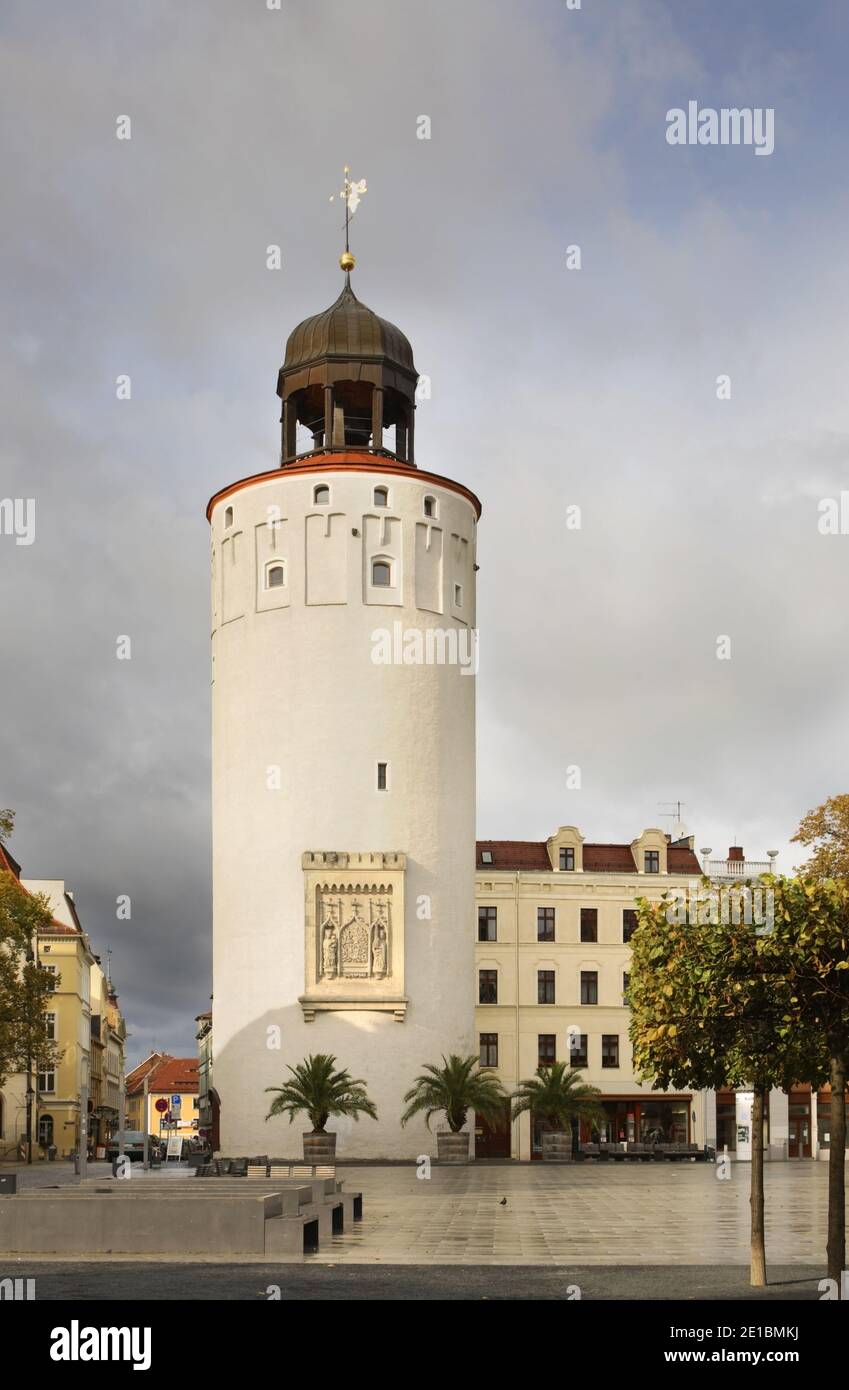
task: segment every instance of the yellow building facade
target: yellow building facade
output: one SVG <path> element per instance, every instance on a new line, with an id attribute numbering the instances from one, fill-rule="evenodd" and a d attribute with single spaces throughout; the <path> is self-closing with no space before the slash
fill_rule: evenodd
<path id="1" fill-rule="evenodd" d="M 632 1066 L 627 999 L 631 933 L 636 925 L 636 899 L 658 900 L 666 890 L 698 883 L 702 872 L 690 839 L 673 841 L 662 830 L 648 829 L 629 844 L 589 844 L 575 827 L 562 827 L 546 841 L 480 841 L 476 850 L 476 1026 L 481 1062 L 494 1066 L 508 1092 L 543 1064 L 564 1059 L 582 1072 L 583 1080 L 599 1089 L 606 1117 L 596 1137 L 609 1142 L 642 1142 L 654 1138 L 701 1145 L 715 1141 L 715 1104 L 712 1092 L 662 1093 L 639 1085 Z M 526 1114 L 513 1123 L 506 1114 L 500 1127 L 477 1126 L 475 1147 L 478 1157 L 540 1158 L 541 1131 Z"/>

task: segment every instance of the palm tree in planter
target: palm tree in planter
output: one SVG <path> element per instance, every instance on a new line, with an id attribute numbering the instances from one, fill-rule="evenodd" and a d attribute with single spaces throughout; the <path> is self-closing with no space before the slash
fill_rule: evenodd
<path id="1" fill-rule="evenodd" d="M 508 1097 L 492 1068 L 481 1066 L 477 1055 L 461 1057 L 452 1053 L 447 1059 L 443 1054 L 441 1066 L 425 1064 L 424 1071 L 403 1098 L 407 1107 L 400 1120 L 403 1127 L 416 1115 L 424 1112 L 428 1129 L 433 1114 L 444 1113 L 448 1122 L 449 1132 L 437 1131 L 438 1158 L 440 1162 L 468 1163 L 469 1133 L 462 1131 L 470 1108 L 487 1121 L 496 1121 L 502 1114 Z"/>
<path id="2" fill-rule="evenodd" d="M 357 1121 L 361 1112 L 377 1120 L 376 1107 L 367 1095 L 364 1081 L 353 1079 L 347 1071 L 336 1071 L 336 1056 L 317 1053 L 294 1067 L 288 1066 L 293 1078 L 278 1088 L 266 1088 L 267 1092 L 276 1093 L 265 1121 L 277 1115 L 288 1114 L 290 1125 L 298 1113 L 306 1113 L 312 1125 L 312 1131 L 303 1135 L 304 1163 L 331 1163 L 335 1160 L 336 1134 L 325 1130 L 330 1116 L 348 1116 Z"/>
<path id="3" fill-rule="evenodd" d="M 534 1077 L 521 1082 L 513 1095 L 513 1119 L 526 1112 L 530 1113 L 532 1120 L 545 1123 L 548 1127 L 542 1134 L 543 1160 L 566 1161 L 572 1158 L 571 1128 L 573 1119 L 601 1123 L 604 1119 L 604 1111 L 597 1101 L 601 1093 L 597 1088 L 583 1082 L 581 1071 L 571 1070 L 565 1062 L 555 1062 L 551 1065 L 538 1067 Z"/>

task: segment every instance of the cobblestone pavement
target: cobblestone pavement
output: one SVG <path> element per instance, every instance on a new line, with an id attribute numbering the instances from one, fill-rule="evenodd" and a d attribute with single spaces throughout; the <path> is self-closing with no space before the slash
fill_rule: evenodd
<path id="1" fill-rule="evenodd" d="M 415 1166 L 340 1166 L 337 1173 L 348 1189 L 364 1192 L 364 1219 L 308 1260 L 310 1264 L 434 1265 L 673 1266 L 747 1266 L 749 1257 L 749 1165 L 732 1165 L 730 1179 L 718 1181 L 714 1165 L 682 1163 L 620 1165 L 475 1165 L 453 1168 L 432 1166 L 430 1179 L 418 1179 Z M 767 1258 L 775 1266 L 821 1268 L 826 1256 L 827 1164 L 803 1160 L 765 1166 Z M 19 1187 L 76 1181 L 71 1164 L 50 1164 L 19 1171 Z M 135 1164 L 131 1181 L 160 1184 L 187 1173 L 183 1165 L 143 1173 Z M 112 1180 L 108 1164 L 92 1164 L 88 1175 Z"/>

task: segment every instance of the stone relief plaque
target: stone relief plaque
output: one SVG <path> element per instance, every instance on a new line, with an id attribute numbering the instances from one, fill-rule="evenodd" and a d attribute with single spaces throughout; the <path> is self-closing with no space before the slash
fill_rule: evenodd
<path id="1" fill-rule="evenodd" d="M 320 1011 L 352 1009 L 391 1011 L 403 1021 L 407 1001 L 403 991 L 404 878 L 406 863 L 404 854 L 377 853 L 307 852 L 302 859 L 305 876 L 305 993 L 300 1000 L 307 1020 Z"/>

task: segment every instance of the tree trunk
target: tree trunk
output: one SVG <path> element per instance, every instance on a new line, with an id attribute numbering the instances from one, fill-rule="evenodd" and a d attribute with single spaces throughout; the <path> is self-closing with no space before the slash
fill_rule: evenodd
<path id="1" fill-rule="evenodd" d="M 750 1281 L 751 1287 L 765 1287 L 767 1283 L 766 1270 L 764 1207 L 764 1115 L 766 1091 L 762 1088 L 756 1088 L 753 1095 L 752 1130 L 751 1190 L 750 1196 L 751 1216 L 751 1250 Z"/>
<path id="2" fill-rule="evenodd" d="M 833 1055 L 830 1060 L 831 1109 L 830 1130 L 827 1265 L 828 1277 L 836 1281 L 838 1289 L 842 1292 L 842 1274 L 845 1267 L 845 1153 L 846 1131 L 845 1089 L 846 1081 L 846 1058 L 842 1055 Z"/>

